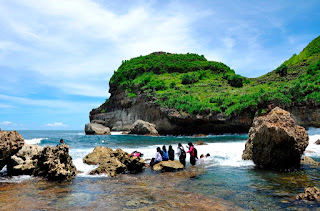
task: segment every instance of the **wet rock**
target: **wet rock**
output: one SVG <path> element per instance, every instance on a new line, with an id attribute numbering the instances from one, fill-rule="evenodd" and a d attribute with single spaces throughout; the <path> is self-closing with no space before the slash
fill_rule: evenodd
<path id="1" fill-rule="evenodd" d="M 152 169 L 156 171 L 162 171 L 169 172 L 176 171 L 184 169 L 184 165 L 178 161 L 176 160 L 172 161 L 171 160 L 167 161 L 162 161 L 159 163 L 154 165 Z"/>
<path id="2" fill-rule="evenodd" d="M 42 152 L 43 148 L 37 145 L 25 144 L 24 145 L 15 155 L 11 156 L 10 161 L 9 161 L 7 166 L 8 174 L 11 175 L 32 175 L 34 170 L 36 169 L 37 163 L 37 156 Z"/>
<path id="3" fill-rule="evenodd" d="M 90 174 L 98 174 L 105 173 L 112 177 L 114 177 L 119 174 L 128 172 L 135 173 L 143 171 L 145 164 L 143 159 L 136 157 L 132 157 L 126 152 L 119 148 L 115 150 L 109 148 L 99 146 L 95 148 L 93 152 L 84 157 L 83 162 L 92 165 L 99 165 L 99 167 L 91 171 Z"/>
<path id="4" fill-rule="evenodd" d="M 291 118 L 290 113 L 277 107 L 265 116 L 256 117 L 251 128 L 250 127 L 249 136 L 242 157 L 245 160 L 252 160 L 257 166 L 269 169 L 285 169 L 298 168 L 300 165 L 300 159 L 304 151 L 308 145 L 308 134 L 304 128 L 295 124 L 294 120 Z"/>
<path id="5" fill-rule="evenodd" d="M 315 144 L 320 145 L 320 139 L 318 139 L 315 143 Z"/>
<path id="6" fill-rule="evenodd" d="M 305 156 L 301 158 L 301 164 L 316 165 L 316 166 L 320 165 L 320 163 L 307 156 Z"/>
<path id="7" fill-rule="evenodd" d="M 16 131 L 1 131 L 1 128 L 0 130 L 0 170 L 6 165 L 11 156 L 15 154 L 22 148 L 24 144 L 24 140 L 20 134 Z"/>
<path id="8" fill-rule="evenodd" d="M 86 135 L 108 135 L 112 134 L 110 132 L 110 128 L 104 126 L 104 125 L 96 123 L 89 123 L 85 125 L 85 131 Z"/>
<path id="9" fill-rule="evenodd" d="M 208 144 L 203 142 L 203 141 L 200 140 L 196 142 L 195 145 L 208 145 Z"/>
<path id="10" fill-rule="evenodd" d="M 298 194 L 296 197 L 296 199 L 301 200 L 316 201 L 320 201 L 320 192 L 319 188 L 315 187 L 309 187 L 304 190 L 304 193 Z"/>
<path id="11" fill-rule="evenodd" d="M 129 132 L 128 134 L 148 135 L 155 135 L 155 136 L 159 135 L 159 134 L 155 127 L 155 124 L 152 124 L 148 122 L 141 120 L 137 120 L 131 127 Z"/>
<path id="12" fill-rule="evenodd" d="M 198 134 L 194 135 L 194 137 L 206 137 L 208 135 L 204 134 Z"/>
<path id="13" fill-rule="evenodd" d="M 72 162 L 72 159 L 68 152 L 69 150 L 69 146 L 65 144 L 64 144 L 54 147 L 46 146 L 41 152 L 40 154 L 36 156 L 38 163 L 34 173 L 35 176 L 42 176 L 48 179 L 48 180 L 57 181 L 70 180 L 74 177 L 76 176 L 76 172 L 77 172 L 76 168 Z"/>

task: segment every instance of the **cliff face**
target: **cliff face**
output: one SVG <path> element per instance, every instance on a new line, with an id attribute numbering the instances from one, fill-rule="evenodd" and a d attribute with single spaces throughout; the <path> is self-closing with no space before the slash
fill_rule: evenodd
<path id="1" fill-rule="evenodd" d="M 152 123 L 156 125 L 156 127 L 160 134 L 171 134 L 175 135 L 182 134 L 217 133 L 215 134 L 247 132 L 250 127 L 252 120 L 252 118 L 247 114 L 240 116 L 227 117 L 221 114 L 194 115 L 190 115 L 186 113 L 180 112 L 175 109 L 171 109 L 160 107 L 156 102 L 155 104 L 154 99 L 148 100 L 144 94 L 139 95 L 135 98 L 131 98 L 127 97 L 125 92 L 117 91 L 112 93 L 108 103 L 101 105 L 98 109 L 93 109 L 90 113 L 90 121 L 99 123 L 111 128 L 114 131 L 122 131 L 129 130 L 130 127 L 136 120 L 141 119 Z M 100 112 L 104 110 L 104 114 Z"/>
<path id="2" fill-rule="evenodd" d="M 155 103 L 154 99 L 148 100 L 144 94 L 138 96 L 134 98 L 127 97 L 126 93 L 119 90 L 113 93 L 112 93 L 108 103 L 101 105 L 98 109 L 93 109 L 90 113 L 90 121 L 102 124 L 114 131 L 127 131 L 135 121 L 139 119 L 150 122 L 155 124 L 160 134 L 167 134 L 178 135 L 183 134 L 187 135 L 204 133 L 204 134 L 243 133 L 247 133 L 251 126 L 254 116 L 248 112 L 237 115 L 233 115 L 228 117 L 222 114 L 191 115 L 186 113 L 180 112 L 175 109 L 164 108 Z M 320 127 L 320 108 L 316 107 L 300 106 L 295 106 L 293 107 L 283 108 L 290 112 L 296 123 L 304 127 Z M 100 112 L 104 110 L 106 112 Z"/>

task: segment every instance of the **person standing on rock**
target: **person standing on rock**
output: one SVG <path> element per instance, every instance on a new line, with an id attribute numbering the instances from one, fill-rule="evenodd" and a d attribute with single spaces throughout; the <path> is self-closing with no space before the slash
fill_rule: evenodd
<path id="1" fill-rule="evenodd" d="M 174 151 L 171 145 L 169 145 L 168 153 L 169 157 L 169 160 L 172 160 L 173 162 L 174 158 Z"/>
<path id="2" fill-rule="evenodd" d="M 177 152 L 177 154 L 179 158 L 180 163 L 181 163 L 185 166 L 186 164 L 186 160 L 185 162 L 186 156 L 186 154 L 184 148 L 181 143 L 178 143 Z"/>
<path id="3" fill-rule="evenodd" d="M 195 165 L 196 161 L 195 152 L 193 144 L 190 142 L 188 143 L 189 147 L 188 146 L 186 147 L 190 150 L 188 151 L 186 152 L 189 153 L 190 153 L 190 163 L 191 165 Z"/>
<path id="4" fill-rule="evenodd" d="M 167 151 L 165 145 L 163 145 L 162 150 L 162 160 L 164 161 L 168 161 L 169 159 Z"/>

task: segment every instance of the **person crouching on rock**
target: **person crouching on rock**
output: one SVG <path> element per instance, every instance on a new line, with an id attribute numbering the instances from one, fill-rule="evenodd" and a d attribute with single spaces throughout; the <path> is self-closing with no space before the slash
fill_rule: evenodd
<path id="1" fill-rule="evenodd" d="M 181 162 L 184 166 L 185 168 L 186 163 L 185 158 L 186 160 L 186 154 L 184 148 L 181 143 L 178 143 L 177 152 L 177 154 L 179 158 L 180 164 Z"/>
<path id="2" fill-rule="evenodd" d="M 190 153 L 190 163 L 191 165 L 195 165 L 196 161 L 195 153 L 194 151 L 194 147 L 192 143 L 190 142 L 189 141 L 187 148 L 190 150 L 186 152 L 189 153 Z"/>
<path id="3" fill-rule="evenodd" d="M 162 161 L 162 152 L 160 148 L 161 147 L 157 147 L 156 151 L 157 149 L 157 151 L 155 155 L 155 158 L 152 158 L 150 164 L 151 168 L 152 167 L 156 164 Z"/>
<path id="4" fill-rule="evenodd" d="M 168 153 L 169 157 L 169 160 L 172 160 L 173 162 L 174 158 L 174 151 L 171 145 L 169 145 Z"/>
<path id="5" fill-rule="evenodd" d="M 162 160 L 164 161 L 168 161 L 169 159 L 165 145 L 163 145 L 162 150 Z"/>

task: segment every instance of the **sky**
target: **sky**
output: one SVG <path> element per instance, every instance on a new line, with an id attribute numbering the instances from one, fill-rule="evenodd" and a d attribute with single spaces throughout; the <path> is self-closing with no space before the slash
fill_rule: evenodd
<path id="1" fill-rule="evenodd" d="M 234 69 L 236 73 L 248 77 L 257 77 L 272 71 L 294 54 L 300 53 L 307 44 L 320 35 L 320 2 L 316 0 L 291 1 L 215 0 L 204 1 L 154 0 L 147 1 L 141 0 L 131 1 L 81 0 L 0 0 L 0 128 L 4 130 L 83 130 L 85 124 L 89 122 L 89 112 L 100 105 L 110 96 L 108 84 L 111 76 L 124 60 L 158 51 L 177 53 L 195 53 L 205 56 L 208 60 L 222 62 Z"/>

